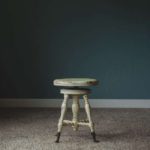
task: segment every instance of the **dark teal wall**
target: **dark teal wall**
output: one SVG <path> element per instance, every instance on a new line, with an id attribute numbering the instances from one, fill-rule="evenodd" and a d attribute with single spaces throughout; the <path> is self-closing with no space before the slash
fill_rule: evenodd
<path id="1" fill-rule="evenodd" d="M 52 82 L 54 78 L 75 77 L 90 77 L 95 78 L 101 81 L 100 86 L 93 88 L 93 98 L 142 98 L 146 99 L 150 98 L 150 5 L 148 4 L 148 0 L 139 1 L 133 0 L 128 1 L 110 0 L 99 0 L 95 1 L 79 0 L 74 1 L 66 0 L 30 0 L 22 1 L 18 0 L 10 1 L 7 3 L 3 4 L 1 26 L 2 40 L 0 56 L 0 67 L 1 71 L 0 76 L 0 97 L 36 98 L 55 98 L 59 97 L 59 93 L 58 88 L 52 86 Z"/>

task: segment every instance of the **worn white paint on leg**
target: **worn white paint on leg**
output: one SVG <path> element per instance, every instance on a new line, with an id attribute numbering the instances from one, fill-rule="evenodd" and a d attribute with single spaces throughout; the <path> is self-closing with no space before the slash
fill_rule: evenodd
<path id="1" fill-rule="evenodd" d="M 67 107 L 67 103 L 69 96 L 70 95 L 65 94 L 64 97 L 64 99 L 61 106 L 61 115 L 59 119 L 58 126 L 58 132 L 61 132 L 63 125 L 63 121 L 66 111 Z"/>
<path id="2" fill-rule="evenodd" d="M 78 118 L 80 105 L 79 104 L 79 95 L 74 95 L 72 96 L 73 100 L 72 107 L 73 119 L 72 120 L 73 124 L 72 128 L 73 126 L 73 130 L 76 130 L 74 131 L 78 130 Z"/>
<path id="3" fill-rule="evenodd" d="M 94 132 L 94 126 L 91 116 L 91 111 L 90 106 L 87 95 L 84 95 L 83 97 L 85 104 L 85 109 L 87 116 L 88 122 L 89 120 L 89 125 L 91 132 Z"/>

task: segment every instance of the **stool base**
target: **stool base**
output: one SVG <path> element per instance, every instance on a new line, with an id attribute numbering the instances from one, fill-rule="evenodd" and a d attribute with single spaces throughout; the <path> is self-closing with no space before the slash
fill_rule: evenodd
<path id="1" fill-rule="evenodd" d="M 92 137 L 93 138 L 93 142 L 99 142 L 96 139 L 96 135 L 94 129 L 94 125 L 91 117 L 91 113 L 90 104 L 88 100 L 88 96 L 87 95 L 89 94 L 89 90 L 75 89 L 63 89 L 62 91 L 61 89 L 61 94 L 64 94 L 64 100 L 61 107 L 61 115 L 58 123 L 58 127 L 57 138 L 55 142 L 58 143 L 59 143 L 60 135 L 61 135 L 61 131 L 63 127 L 63 126 L 67 125 L 71 125 L 72 126 L 74 131 L 77 131 L 80 126 L 88 126 L 90 128 Z M 82 94 L 85 106 L 85 110 L 87 117 L 87 119 L 83 121 L 79 121 L 79 111 L 80 107 L 79 102 L 79 98 Z M 71 96 L 73 101 L 72 106 L 72 110 L 73 116 L 72 120 L 64 120 L 65 115 L 67 107 L 67 102 L 69 98 L 69 96 Z"/>

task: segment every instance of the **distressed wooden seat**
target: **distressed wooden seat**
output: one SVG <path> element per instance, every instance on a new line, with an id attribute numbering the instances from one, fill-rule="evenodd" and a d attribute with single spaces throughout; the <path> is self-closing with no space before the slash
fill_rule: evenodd
<path id="1" fill-rule="evenodd" d="M 57 137 L 56 142 L 58 143 L 59 141 L 62 128 L 65 125 L 71 125 L 73 128 L 73 130 L 77 131 L 80 125 L 81 126 L 87 126 L 90 128 L 92 137 L 94 142 L 97 142 L 94 128 L 94 124 L 91 117 L 91 113 L 90 106 L 88 98 L 88 94 L 92 93 L 91 92 L 91 90 L 83 87 L 86 87 L 99 84 L 97 83 L 99 82 L 95 79 L 87 78 L 68 78 L 64 79 L 57 79 L 53 82 L 55 86 L 63 86 L 64 88 L 60 90 L 60 93 L 64 95 L 64 99 L 62 103 L 61 110 L 61 114 L 60 118 L 58 122 L 58 126 Z M 83 121 L 79 121 L 79 119 L 78 118 L 80 105 L 79 104 L 79 100 L 82 95 L 83 98 L 85 107 L 85 111 L 87 115 L 87 119 Z M 69 99 L 70 97 L 73 101 L 72 106 L 72 110 L 73 116 L 72 120 L 64 120 L 65 115 L 67 107 L 67 103 Z"/>
<path id="2" fill-rule="evenodd" d="M 59 86 L 74 87 L 80 87 L 97 85 L 98 83 L 99 82 L 95 79 L 87 78 L 66 78 L 64 79 L 58 79 L 54 80 L 54 84 L 55 86 Z"/>

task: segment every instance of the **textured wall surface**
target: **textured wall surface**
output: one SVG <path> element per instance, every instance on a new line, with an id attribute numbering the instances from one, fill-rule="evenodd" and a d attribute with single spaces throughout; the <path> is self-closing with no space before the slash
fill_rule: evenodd
<path id="1" fill-rule="evenodd" d="M 150 5 L 148 4 L 148 0 L 139 1 L 133 0 L 122 1 L 116 0 L 106 0 L 96 1 L 78 0 L 74 1 L 66 0 L 29 0 L 23 1 L 15 0 L 13 1 L 9 0 L 9 3 L 3 3 L 1 11 L 2 11 L 1 29 L 2 42 L 0 53 L 0 97 L 27 98 L 55 98 L 60 97 L 58 88 L 52 86 L 52 82 L 54 78 L 73 77 L 89 77 L 96 78 L 101 81 L 100 86 L 94 87 L 92 98 L 142 98 L 146 99 L 150 98 L 150 18 Z"/>

